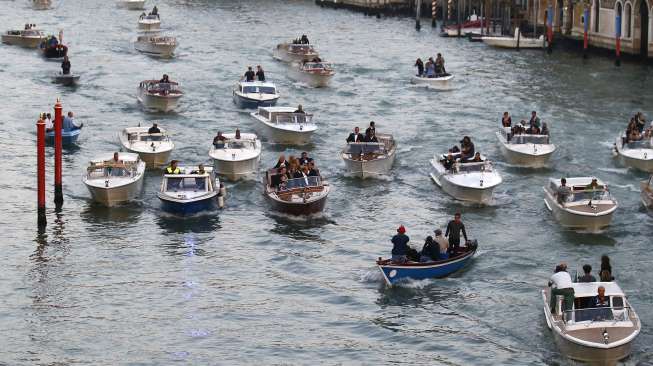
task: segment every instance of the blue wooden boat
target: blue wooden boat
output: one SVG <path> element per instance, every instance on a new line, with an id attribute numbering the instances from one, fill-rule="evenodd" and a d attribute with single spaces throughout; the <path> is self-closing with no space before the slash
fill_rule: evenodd
<path id="1" fill-rule="evenodd" d="M 157 195 L 161 201 L 163 210 L 177 215 L 188 215 L 204 211 L 214 210 L 217 206 L 217 198 L 219 193 L 220 185 L 219 179 L 216 178 L 211 167 L 204 168 L 204 173 L 199 173 L 197 167 L 189 168 L 180 168 L 181 174 L 164 174 L 160 190 Z"/>
<path id="2" fill-rule="evenodd" d="M 62 131 L 62 146 L 69 146 L 75 144 L 81 132 L 81 128 L 75 129 L 68 131 Z M 50 145 L 54 145 L 54 131 L 46 132 L 46 143 Z"/>
<path id="3" fill-rule="evenodd" d="M 397 264 L 388 259 L 378 259 L 377 264 L 387 284 L 391 286 L 403 280 L 412 279 L 419 280 L 433 278 L 442 278 L 462 269 L 469 263 L 476 252 L 477 248 L 477 240 L 471 240 L 464 247 L 460 247 L 458 252 L 449 259 L 422 263 L 409 261 L 403 264 Z"/>
<path id="4" fill-rule="evenodd" d="M 277 102 L 280 96 L 274 83 L 270 82 L 252 81 L 253 82 L 239 81 L 233 89 L 233 102 L 240 108 L 254 108 L 269 106 L 274 106 Z"/>

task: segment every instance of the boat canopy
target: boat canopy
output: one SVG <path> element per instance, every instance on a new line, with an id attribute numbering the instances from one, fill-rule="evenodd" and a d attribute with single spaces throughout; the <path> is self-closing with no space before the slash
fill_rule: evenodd
<path id="1" fill-rule="evenodd" d="M 285 187 L 280 187 L 280 191 L 286 190 L 290 190 L 298 188 L 313 187 L 318 187 L 322 186 L 320 176 L 309 176 L 305 178 L 298 178 L 290 179 L 286 181 Z"/>
<path id="2" fill-rule="evenodd" d="M 208 190 L 209 174 L 187 174 L 185 175 L 178 176 L 174 175 L 166 175 L 165 178 L 166 179 L 165 190 L 168 192 L 204 192 Z"/>

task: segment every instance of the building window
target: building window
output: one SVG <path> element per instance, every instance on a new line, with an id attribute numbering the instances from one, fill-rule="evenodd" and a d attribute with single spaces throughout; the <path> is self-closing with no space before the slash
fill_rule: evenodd
<path id="1" fill-rule="evenodd" d="M 631 38 L 631 18 L 632 8 L 630 3 L 627 3 L 625 7 L 624 17 L 623 21 L 625 32 L 623 32 L 625 36 L 625 38 Z"/>

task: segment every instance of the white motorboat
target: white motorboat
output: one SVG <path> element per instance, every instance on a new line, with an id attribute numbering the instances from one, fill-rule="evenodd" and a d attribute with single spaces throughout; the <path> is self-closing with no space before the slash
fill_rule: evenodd
<path id="1" fill-rule="evenodd" d="M 249 82 L 245 81 L 239 81 L 233 89 L 233 102 L 240 108 L 256 108 L 262 106 L 274 106 L 280 97 L 280 95 L 274 83 L 267 81 L 253 81 Z"/>
<path id="2" fill-rule="evenodd" d="M 148 15 L 142 15 L 139 17 L 138 24 L 139 29 L 143 31 L 160 31 L 160 18 L 158 14 L 150 14 Z"/>
<path id="3" fill-rule="evenodd" d="M 29 48 L 38 48 L 41 42 L 46 38 L 45 34 L 41 30 L 35 29 L 35 25 L 31 24 L 27 24 L 26 29 L 18 30 L 9 30 L 4 33 L 1 37 L 2 43 L 24 47 Z"/>
<path id="4" fill-rule="evenodd" d="M 333 64 L 319 61 L 321 62 L 309 62 L 293 63 L 289 69 L 288 74 L 291 78 L 302 83 L 306 84 L 311 87 L 327 87 L 330 81 L 335 74 Z"/>
<path id="5" fill-rule="evenodd" d="M 134 44 L 135 49 L 140 52 L 152 56 L 166 58 L 173 57 L 176 48 L 178 44 L 176 38 L 171 36 L 146 35 L 138 36 Z"/>
<path id="6" fill-rule="evenodd" d="M 236 180 L 257 173 L 260 160 L 261 150 L 261 145 L 256 134 L 250 133 L 242 133 L 238 139 L 235 133 L 226 133 L 222 135 L 226 138 L 220 143 L 211 147 L 209 155 L 213 160 L 215 173 L 231 180 Z"/>
<path id="7" fill-rule="evenodd" d="M 614 152 L 622 163 L 627 166 L 646 172 L 653 173 L 653 137 L 645 138 L 639 141 L 629 141 L 627 142 L 625 133 L 618 137 L 617 136 L 614 146 Z"/>
<path id="8" fill-rule="evenodd" d="M 587 230 L 596 232 L 609 225 L 612 219 L 613 213 L 617 209 L 618 203 L 611 195 L 606 184 L 597 178 L 591 177 L 574 177 L 570 178 L 566 178 L 566 185 L 569 187 L 568 196 L 558 199 L 558 193 L 561 183 L 561 179 L 550 178 L 548 183 L 544 188 L 545 195 L 544 199 L 547 209 L 552 212 L 555 219 L 563 226 L 571 228 Z M 591 187 L 592 179 L 596 179 L 597 186 Z"/>
<path id="9" fill-rule="evenodd" d="M 323 211 L 325 207 L 327 198 L 331 189 L 330 185 L 320 176 L 311 176 L 289 179 L 282 181 L 276 169 L 271 169 L 266 172 L 264 180 L 265 189 L 264 193 L 274 210 L 290 215 L 303 216 L 319 213 Z"/>
<path id="10" fill-rule="evenodd" d="M 305 60 L 312 60 L 317 57 L 319 57 L 319 53 L 317 52 L 312 44 L 283 43 L 277 45 L 273 52 L 273 58 L 277 59 L 277 60 L 290 63 L 291 62 L 301 62 Z"/>
<path id="11" fill-rule="evenodd" d="M 161 82 L 157 80 L 144 80 L 139 84 L 138 93 L 138 100 L 146 109 L 167 112 L 174 110 L 177 107 L 179 100 L 183 95 L 178 83 L 173 81 L 167 82 Z"/>
<path id="12" fill-rule="evenodd" d="M 563 299 L 561 295 L 554 301 L 555 307 L 551 309 L 551 290 L 548 286 L 541 291 L 544 314 L 548 328 L 552 331 L 555 342 L 563 355 L 573 360 L 587 362 L 592 365 L 616 365 L 618 361 L 630 356 L 633 342 L 642 329 L 640 319 L 618 284 L 614 282 L 595 282 L 583 283 L 575 282 L 571 284 L 574 290 L 574 304 L 573 309 L 563 309 Z M 595 301 L 600 286 L 605 289 L 606 306 L 596 307 Z"/>
<path id="13" fill-rule="evenodd" d="M 160 132 L 156 133 L 149 133 L 149 127 L 130 127 L 123 129 L 119 136 L 120 142 L 124 149 L 132 153 L 137 153 L 146 164 L 148 168 L 155 168 L 167 164 L 171 153 L 174 148 L 174 144 L 170 138 L 166 130 L 162 127 L 158 127 Z"/>
<path id="14" fill-rule="evenodd" d="M 420 85 L 426 86 L 430 88 L 444 90 L 448 89 L 452 86 L 454 75 L 448 73 L 434 77 L 418 76 L 414 75 L 411 79 L 411 84 Z"/>
<path id="15" fill-rule="evenodd" d="M 538 38 L 531 38 L 522 36 L 518 27 L 515 29 L 514 37 L 498 36 L 486 36 L 482 37 L 482 41 L 486 44 L 493 47 L 514 49 L 518 48 L 523 49 L 531 48 L 532 49 L 542 48 L 546 47 L 546 41 L 543 35 Z"/>
<path id="16" fill-rule="evenodd" d="M 213 210 L 217 207 L 220 188 L 220 180 L 215 176 L 211 167 L 207 167 L 203 168 L 203 172 L 197 167 L 179 167 L 180 174 L 164 174 L 160 189 L 156 194 L 161 201 L 163 210 L 178 215 L 187 215 L 205 211 Z"/>
<path id="17" fill-rule="evenodd" d="M 389 173 L 395 160 L 396 150 L 396 144 L 392 135 L 388 134 L 375 134 L 379 142 L 351 142 L 347 144 L 340 154 L 345 164 L 345 169 L 348 173 L 362 178 L 373 177 Z"/>
<path id="18" fill-rule="evenodd" d="M 259 122 L 264 133 L 270 141 L 277 143 L 301 145 L 309 144 L 312 134 L 317 130 L 317 126 L 313 121 L 313 115 L 305 113 L 295 113 L 296 108 L 290 107 L 259 107 L 257 111 L 249 114 Z"/>
<path id="19" fill-rule="evenodd" d="M 32 7 L 36 10 L 46 10 L 50 8 L 52 4 L 51 0 L 32 0 Z"/>
<path id="20" fill-rule="evenodd" d="M 481 155 L 482 162 L 455 162 L 450 169 L 446 169 L 444 163 L 447 155 L 442 154 L 436 156 L 431 160 L 431 164 L 434 170 L 430 175 L 434 182 L 446 193 L 458 200 L 483 204 L 487 204 L 491 203 L 494 189 L 503 182 L 499 173 L 495 171 L 491 162 Z"/>
<path id="21" fill-rule="evenodd" d="M 507 161 L 511 164 L 533 168 L 545 167 L 556 148 L 555 145 L 550 143 L 550 135 L 544 135 L 522 134 L 512 135 L 510 127 L 502 127 L 496 134 L 502 152 Z"/>
<path id="22" fill-rule="evenodd" d="M 640 182 L 641 194 L 641 200 L 645 207 L 653 209 L 653 175 L 648 179 Z"/>
<path id="23" fill-rule="evenodd" d="M 126 9 L 133 10 L 141 10 L 145 8 L 145 0 L 119 0 L 117 3 L 119 7 L 128 8 Z"/>
<path id="24" fill-rule="evenodd" d="M 86 173 L 82 179 L 92 196 L 93 200 L 109 207 L 130 201 L 138 197 L 142 191 L 144 174 L 146 165 L 139 157 L 138 154 L 128 153 L 118 153 L 118 161 L 113 160 L 113 153 L 102 155 L 95 159 L 91 160 Z"/>
<path id="25" fill-rule="evenodd" d="M 60 72 L 53 76 L 53 81 L 58 84 L 61 84 L 65 86 L 72 86 L 78 84 L 80 77 L 80 75 L 71 73 L 67 74 L 64 74 Z"/>

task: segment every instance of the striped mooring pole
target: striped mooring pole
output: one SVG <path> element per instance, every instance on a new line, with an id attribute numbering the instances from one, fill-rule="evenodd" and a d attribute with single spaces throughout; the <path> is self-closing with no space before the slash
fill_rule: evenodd
<path id="1" fill-rule="evenodd" d="M 437 4 L 437 0 L 432 0 L 432 27 L 436 27 L 436 20 Z"/>

